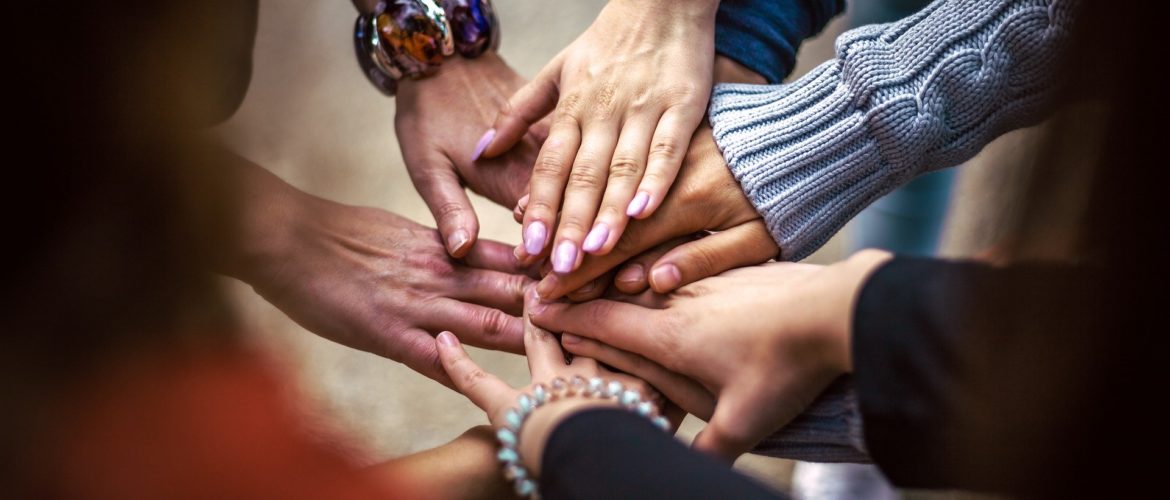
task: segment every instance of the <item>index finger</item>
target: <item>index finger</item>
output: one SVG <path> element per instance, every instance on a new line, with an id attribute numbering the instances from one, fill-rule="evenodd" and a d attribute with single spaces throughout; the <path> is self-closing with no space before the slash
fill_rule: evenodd
<path id="1" fill-rule="evenodd" d="M 599 299 L 579 304 L 545 303 L 529 306 L 528 312 L 533 323 L 551 331 L 570 332 L 578 336 L 593 339 L 620 349 L 636 353 L 654 359 L 663 352 L 663 329 L 656 325 L 664 319 L 662 310 L 647 308 L 639 305 L 604 299 Z"/>

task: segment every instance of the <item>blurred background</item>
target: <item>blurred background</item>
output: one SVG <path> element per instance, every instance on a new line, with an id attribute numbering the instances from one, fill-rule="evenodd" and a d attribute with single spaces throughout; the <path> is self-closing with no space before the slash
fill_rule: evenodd
<path id="1" fill-rule="evenodd" d="M 386 209 L 432 227 L 435 223 L 407 177 L 394 133 L 394 99 L 384 97 L 368 83 L 358 69 L 350 40 L 355 12 L 349 1 L 262 0 L 251 87 L 239 113 L 215 131 L 234 149 L 304 191 L 339 202 Z M 453 439 L 470 427 L 487 423 L 483 413 L 460 396 L 394 362 L 332 343 L 305 331 L 241 283 L 230 284 L 255 341 L 296 376 L 289 381 L 304 397 L 306 415 L 352 437 L 351 446 L 370 462 L 430 448 Z M 987 251 L 1001 234 L 999 220 L 1012 210 L 998 201 L 1011 198 L 1012 179 L 1027 174 L 1027 168 L 1012 169 L 1010 164 L 1029 161 L 1012 155 L 1023 143 L 1034 140 L 1026 130 L 1003 137 L 962 168 L 935 211 L 942 229 L 935 249 L 946 256 L 969 256 Z M 605 1 L 539 2 L 528 0 L 494 0 L 504 33 L 499 53 L 522 75 L 530 77 L 589 25 Z M 516 244 L 521 233 L 508 210 L 473 196 L 481 224 L 481 237 Z M 833 55 L 833 38 L 848 26 L 852 9 L 803 46 L 794 79 Z M 820 263 L 833 262 L 867 241 L 861 236 L 876 224 L 860 217 L 808 260 Z M 735 466 L 783 490 L 791 482 L 792 462 L 757 456 L 744 456 Z M 526 364 L 520 356 L 474 349 L 476 361 L 516 385 L 526 383 Z M 689 417 L 680 434 L 688 440 L 703 424 Z"/>

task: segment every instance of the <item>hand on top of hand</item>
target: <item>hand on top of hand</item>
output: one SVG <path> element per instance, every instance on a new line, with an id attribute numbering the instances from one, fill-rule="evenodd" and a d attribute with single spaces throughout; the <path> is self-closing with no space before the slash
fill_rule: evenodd
<path id="1" fill-rule="evenodd" d="M 483 139 L 488 142 L 483 157 L 492 158 L 511 149 L 531 125 L 555 110 L 552 124 L 533 171 L 523 226 L 524 247 L 530 255 L 552 252 L 552 268 L 564 275 L 579 267 L 584 252 L 603 256 L 613 250 L 631 217 L 646 218 L 656 214 L 679 170 L 689 140 L 703 117 L 712 82 L 716 1 L 688 0 L 669 4 L 642 0 L 616 0 L 607 4 L 591 27 L 544 68 L 539 75 L 512 98 Z"/>
<path id="2" fill-rule="evenodd" d="M 528 311 L 534 323 L 553 332 L 573 332 L 562 336 L 563 347 L 572 354 L 588 356 L 647 380 L 684 409 L 701 417 L 710 416 L 709 424 L 695 440 L 694 446 L 732 460 L 799 414 L 836 377 L 851 370 L 850 338 L 852 313 L 856 297 L 868 275 L 890 257 L 883 251 L 863 251 L 840 263 L 829 266 L 788 263 L 775 263 L 734 270 L 687 285 L 668 295 L 646 293 L 624 300 L 595 300 L 579 304 L 558 303 L 530 305 Z M 659 383 L 658 377 L 686 376 L 695 382 Z M 710 403 L 711 394 L 718 398 L 712 414 Z"/>
<path id="3" fill-rule="evenodd" d="M 491 122 L 499 108 L 525 82 L 496 53 L 489 51 L 476 59 L 453 58 L 447 60 L 436 75 L 419 81 L 402 80 L 397 97 L 395 124 L 401 150 L 411 179 L 435 218 L 449 255 L 460 257 L 467 255 L 478 237 L 478 219 L 464 190 L 464 186 L 505 207 L 512 207 L 527 189 L 529 177 L 540 146 L 547 134 L 547 123 L 538 123 L 517 135 L 516 144 L 507 153 L 488 159 L 473 160 L 479 151 L 475 150 L 475 142 Z"/>

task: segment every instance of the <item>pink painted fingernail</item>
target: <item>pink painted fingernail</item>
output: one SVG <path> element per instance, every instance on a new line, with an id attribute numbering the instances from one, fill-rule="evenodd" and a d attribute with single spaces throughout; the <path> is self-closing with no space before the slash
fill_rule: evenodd
<path id="1" fill-rule="evenodd" d="M 518 200 L 517 204 L 517 208 L 522 212 L 526 211 L 529 200 L 530 194 L 525 194 Z"/>
<path id="2" fill-rule="evenodd" d="M 637 217 L 645 210 L 650 200 L 650 194 L 644 191 L 640 191 L 630 203 L 626 212 L 627 216 L 632 217 Z"/>
<path id="3" fill-rule="evenodd" d="M 526 252 L 530 255 L 540 255 L 545 245 L 547 236 L 547 229 L 544 223 L 540 221 L 536 221 L 529 224 L 524 233 L 524 247 Z"/>
<path id="4" fill-rule="evenodd" d="M 445 346 L 449 347 L 453 347 L 458 345 L 458 340 L 452 333 L 444 331 L 438 334 L 437 339 L 439 343 Z"/>
<path id="5" fill-rule="evenodd" d="M 491 143 L 496 134 L 496 130 L 493 128 L 487 131 L 479 140 L 471 156 L 471 161 L 474 162 L 479 159 L 482 154 Z"/>
<path id="6" fill-rule="evenodd" d="M 600 250 L 609 237 L 610 230 L 607 224 L 603 223 L 598 223 L 588 234 L 582 246 L 583 250 L 587 252 L 595 252 Z"/>
<path id="7" fill-rule="evenodd" d="M 552 262 L 554 272 L 561 274 L 568 274 L 572 269 L 576 262 L 578 250 L 576 244 L 571 241 L 566 240 L 558 244 L 553 255 Z"/>
<path id="8" fill-rule="evenodd" d="M 667 264 L 654 268 L 651 272 L 651 282 L 655 285 L 657 290 L 673 290 L 681 281 L 681 275 L 678 267 L 672 264 Z"/>
<path id="9" fill-rule="evenodd" d="M 562 333 L 561 339 L 563 344 L 576 344 L 581 342 L 581 337 L 575 335 L 570 333 Z"/>

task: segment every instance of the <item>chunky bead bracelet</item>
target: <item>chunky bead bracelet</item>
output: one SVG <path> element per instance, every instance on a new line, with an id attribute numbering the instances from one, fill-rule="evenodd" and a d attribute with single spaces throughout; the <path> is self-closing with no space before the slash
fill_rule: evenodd
<path id="1" fill-rule="evenodd" d="M 505 413 L 505 423 L 495 434 L 501 446 L 496 458 L 503 464 L 505 478 L 514 483 L 514 490 L 520 497 L 539 498 L 536 483 L 521 462 L 518 450 L 520 431 L 524 423 L 534 410 L 549 402 L 569 397 L 590 397 L 616 400 L 623 407 L 647 418 L 655 425 L 665 431 L 670 431 L 670 422 L 659 413 L 657 407 L 636 390 L 627 389 L 617 380 L 607 382 L 598 377 L 587 379 L 576 375 L 568 381 L 560 377 L 554 378 L 547 387 L 543 384 L 535 384 L 531 394 L 521 394 L 517 400 L 517 406 Z"/>
<path id="2" fill-rule="evenodd" d="M 403 78 L 419 79 L 437 71 L 443 60 L 458 51 L 463 57 L 473 58 L 499 45 L 498 22 L 489 0 L 445 0 L 442 7 L 433 0 L 387 0 L 378 3 L 373 13 L 359 15 L 355 23 L 354 34 L 355 52 L 362 71 L 375 87 L 388 95 L 395 95 L 397 88 L 397 82 Z"/>

